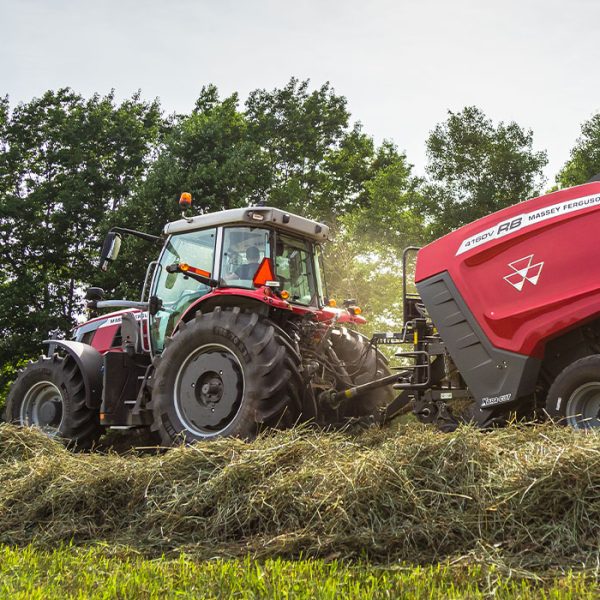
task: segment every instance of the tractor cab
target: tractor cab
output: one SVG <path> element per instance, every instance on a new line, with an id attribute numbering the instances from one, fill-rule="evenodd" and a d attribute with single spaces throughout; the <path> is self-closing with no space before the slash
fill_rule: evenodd
<path id="1" fill-rule="evenodd" d="M 183 219 L 169 224 L 164 229 L 166 241 L 155 268 L 150 289 L 151 304 L 156 308 L 150 310 L 150 333 L 153 353 L 161 353 L 165 338 L 171 335 L 181 320 L 185 320 L 190 311 L 202 310 L 203 305 L 223 304 L 226 295 L 233 299 L 236 305 L 266 305 L 267 309 L 307 312 L 318 311 L 325 305 L 325 294 L 322 279 L 322 255 L 319 243 L 327 239 L 328 229 L 325 225 L 274 208 L 254 207 L 243 209 L 235 209 Z"/>

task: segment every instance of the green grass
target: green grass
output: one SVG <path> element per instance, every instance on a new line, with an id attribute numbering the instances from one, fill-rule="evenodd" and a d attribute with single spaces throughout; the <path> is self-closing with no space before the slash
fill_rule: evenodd
<path id="1" fill-rule="evenodd" d="M 146 559 L 129 550 L 89 549 L 65 547 L 52 551 L 42 551 L 29 546 L 19 550 L 3 545 L 0 549 L 0 597 L 13 599 L 82 598 L 280 598 L 390 598 L 401 597 L 424 598 L 598 598 L 600 586 L 592 573 L 572 573 L 540 579 L 502 571 L 496 567 L 438 565 L 425 567 L 401 565 L 380 567 L 358 562 L 270 559 L 263 561 L 246 559 L 197 561 L 182 554 L 176 559 Z"/>

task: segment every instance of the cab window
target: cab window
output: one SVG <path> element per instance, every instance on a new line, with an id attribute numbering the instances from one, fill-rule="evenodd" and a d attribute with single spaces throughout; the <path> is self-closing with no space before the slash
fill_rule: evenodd
<path id="1" fill-rule="evenodd" d="M 318 294 L 315 283 L 314 265 L 308 244 L 304 241 L 282 234 L 277 234 L 277 244 L 275 262 L 276 275 L 283 289 L 290 293 L 290 301 L 296 304 L 318 306 Z"/>
<path id="2" fill-rule="evenodd" d="M 151 332 L 154 350 L 158 352 L 162 350 L 165 337 L 171 334 L 175 324 L 183 312 L 193 301 L 209 292 L 210 288 L 180 272 L 170 273 L 166 269 L 171 263 L 185 263 L 211 273 L 213 270 L 216 229 L 212 229 L 190 232 L 171 236 L 162 254 L 157 270 L 154 292 L 162 301 L 162 307 L 152 319 Z"/>
<path id="3" fill-rule="evenodd" d="M 224 228 L 223 241 L 223 254 L 221 264 L 221 284 L 230 287 L 236 287 L 254 289 L 253 279 L 260 264 L 265 257 L 270 257 L 270 238 L 269 231 L 264 229 L 246 227 Z"/>

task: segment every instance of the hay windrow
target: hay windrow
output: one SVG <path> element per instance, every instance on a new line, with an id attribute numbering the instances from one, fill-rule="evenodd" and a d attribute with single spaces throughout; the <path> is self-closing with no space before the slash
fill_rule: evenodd
<path id="1" fill-rule="evenodd" d="M 149 555 L 181 550 L 203 557 L 240 555 L 250 552 L 257 556 L 322 556 L 367 557 L 372 560 L 425 562 L 461 556 L 500 556 L 509 564 L 527 567 L 593 567 L 598 563 L 600 542 L 600 436 L 549 427 L 508 428 L 484 434 L 466 427 L 450 435 L 417 425 L 402 426 L 396 431 L 370 431 L 358 436 L 295 430 L 266 436 L 249 445 L 238 440 L 222 440 L 151 456 L 129 456 L 72 453 L 38 433 L 1 425 L 0 430 L 0 543 L 23 545 L 30 543 L 51 547 L 61 542 L 123 544 Z"/>

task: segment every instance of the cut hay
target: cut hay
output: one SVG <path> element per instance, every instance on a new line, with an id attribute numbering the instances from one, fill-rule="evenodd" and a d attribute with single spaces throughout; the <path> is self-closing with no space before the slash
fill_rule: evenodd
<path id="1" fill-rule="evenodd" d="M 266 436 L 249 445 L 238 440 L 219 440 L 148 457 L 71 453 L 40 434 L 3 425 L 0 429 L 0 544 L 52 547 L 60 543 L 126 545 L 148 555 L 184 551 L 203 558 L 251 553 L 256 556 L 362 557 L 375 561 L 427 562 L 466 557 L 528 568 L 553 567 L 593 568 L 598 565 L 600 541 L 600 436 L 551 427 L 515 427 L 483 433 L 466 427 L 448 435 L 420 425 L 401 426 L 397 431 L 372 431 L 356 436 L 296 430 Z"/>

